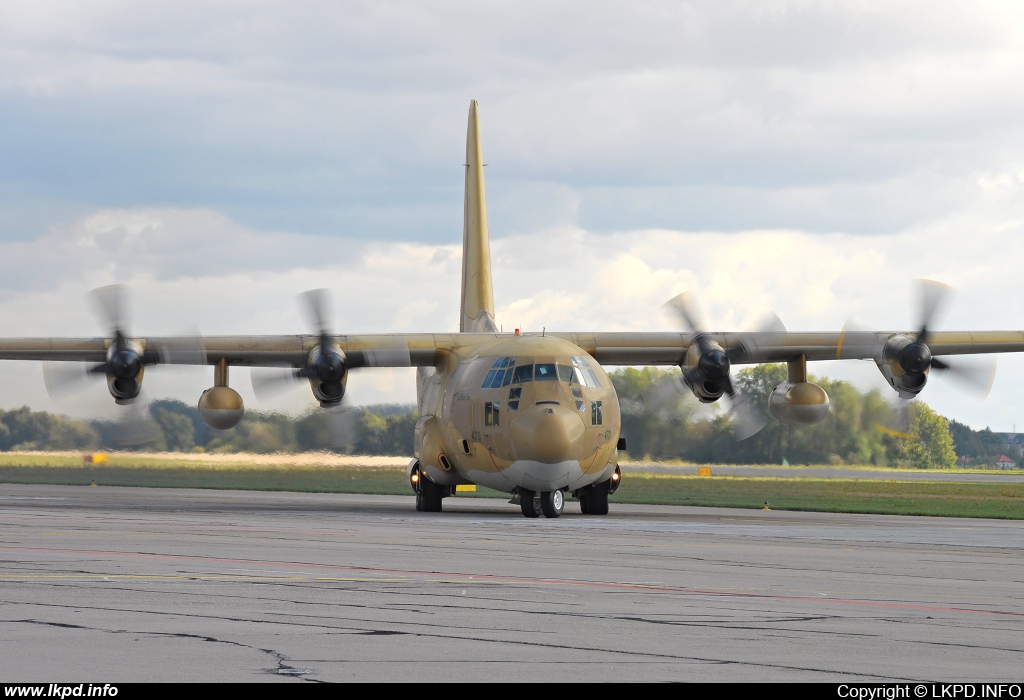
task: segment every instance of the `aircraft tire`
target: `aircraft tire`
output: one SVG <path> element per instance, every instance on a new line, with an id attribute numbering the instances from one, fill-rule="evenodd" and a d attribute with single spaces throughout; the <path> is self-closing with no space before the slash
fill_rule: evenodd
<path id="1" fill-rule="evenodd" d="M 580 504 L 581 513 L 585 515 L 591 514 L 590 511 L 590 487 L 586 487 L 579 490 L 576 494 Z"/>
<path id="2" fill-rule="evenodd" d="M 587 498 L 589 507 L 589 514 L 594 515 L 607 515 L 609 511 L 609 482 L 606 481 L 586 487 L 589 491 Z"/>
<path id="3" fill-rule="evenodd" d="M 541 493 L 541 505 L 544 516 L 550 518 L 557 518 L 562 514 L 564 507 L 564 496 L 563 492 L 559 490 Z"/>
<path id="4" fill-rule="evenodd" d="M 424 512 L 442 512 L 443 487 L 425 477 L 420 480 L 420 490 L 417 496 L 417 505 L 422 507 L 419 509 Z"/>
<path id="5" fill-rule="evenodd" d="M 541 515 L 542 509 L 541 497 L 539 493 L 525 489 L 520 489 L 519 492 L 521 509 L 524 516 L 528 518 L 536 518 Z"/>

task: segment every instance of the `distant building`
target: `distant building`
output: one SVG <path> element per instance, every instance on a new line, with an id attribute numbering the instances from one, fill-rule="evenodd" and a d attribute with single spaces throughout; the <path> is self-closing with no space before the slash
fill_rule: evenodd
<path id="1" fill-rule="evenodd" d="M 1005 455 L 1000 454 L 995 458 L 994 467 L 1004 469 L 1017 468 L 1017 461 Z"/>

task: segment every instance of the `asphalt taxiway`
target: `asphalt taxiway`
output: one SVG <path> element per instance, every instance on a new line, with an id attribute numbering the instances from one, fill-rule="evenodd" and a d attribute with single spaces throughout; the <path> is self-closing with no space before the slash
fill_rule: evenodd
<path id="1" fill-rule="evenodd" d="M 1024 649 L 1024 522 L 627 505 L 613 503 L 609 517 L 582 516 L 571 502 L 562 518 L 529 520 L 502 500 L 446 499 L 443 514 L 416 513 L 410 497 L 88 487 L 0 485 L 0 676 L 9 682 L 240 681 L 602 681 L 1021 681 Z"/>

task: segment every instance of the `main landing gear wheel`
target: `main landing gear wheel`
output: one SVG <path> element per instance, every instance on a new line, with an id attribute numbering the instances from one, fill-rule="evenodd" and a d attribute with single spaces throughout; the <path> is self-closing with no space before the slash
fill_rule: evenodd
<path id="1" fill-rule="evenodd" d="M 539 517 L 542 511 L 542 501 L 540 493 L 525 489 L 520 489 L 519 492 L 521 509 L 524 516 L 528 518 L 535 518 Z"/>
<path id="2" fill-rule="evenodd" d="M 589 515 L 607 515 L 609 511 L 609 492 L 610 480 L 597 484 L 593 484 L 582 489 L 578 493 L 582 513 Z"/>
<path id="3" fill-rule="evenodd" d="M 549 518 L 556 518 L 560 516 L 564 507 L 564 493 L 560 490 L 541 493 L 541 506 L 544 515 Z"/>
<path id="4" fill-rule="evenodd" d="M 424 476 L 421 476 L 419 487 L 416 497 L 416 507 L 418 511 L 427 512 L 442 512 L 442 501 L 444 493 L 444 488 Z"/>

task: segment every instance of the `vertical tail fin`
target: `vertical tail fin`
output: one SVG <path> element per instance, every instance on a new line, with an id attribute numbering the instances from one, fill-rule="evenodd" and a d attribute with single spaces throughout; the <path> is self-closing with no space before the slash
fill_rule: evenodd
<path id="1" fill-rule="evenodd" d="M 487 332 L 496 331 L 491 273 L 482 151 L 479 126 L 478 103 L 474 100 L 470 103 L 468 124 L 464 212 L 462 284 L 460 323 L 460 332 Z"/>

